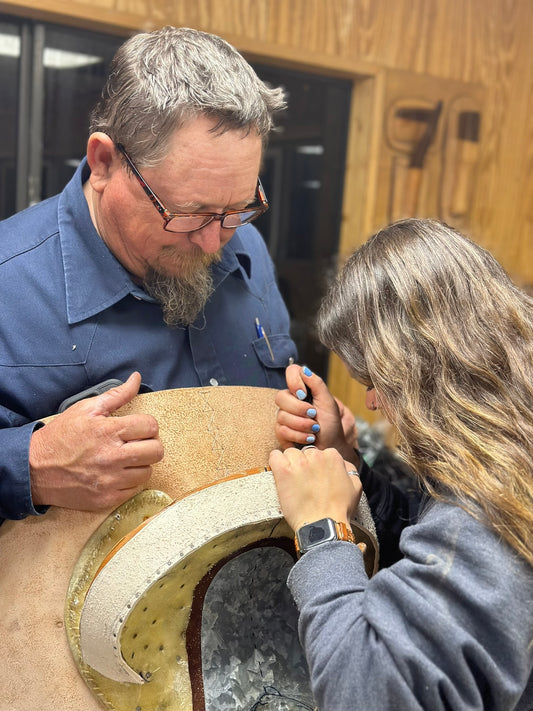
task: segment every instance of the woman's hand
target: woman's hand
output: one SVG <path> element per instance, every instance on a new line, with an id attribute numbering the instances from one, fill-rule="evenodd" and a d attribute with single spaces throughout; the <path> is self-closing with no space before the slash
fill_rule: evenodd
<path id="1" fill-rule="evenodd" d="M 315 444 L 319 449 L 336 448 L 349 462 L 354 459 L 353 449 L 357 447 L 357 433 L 354 416 L 348 408 L 331 394 L 322 378 L 311 372 L 308 368 L 293 364 L 286 369 L 287 389 L 279 392 L 276 397 L 276 403 L 279 409 L 276 424 L 276 434 L 282 450 L 295 445 Z"/>
<path id="2" fill-rule="evenodd" d="M 271 453 L 269 461 L 274 477 L 283 514 L 288 523 L 295 532 L 303 525 L 327 517 L 347 524 L 354 515 L 362 493 L 362 486 L 358 477 L 347 473 L 356 468 L 349 462 L 344 460 L 337 450 L 330 448 L 321 451 L 312 446 L 301 450 L 292 447 L 282 452 L 276 449 Z"/>
<path id="3" fill-rule="evenodd" d="M 355 417 L 349 408 L 339 399 L 335 397 L 341 419 L 341 423 L 345 441 L 351 449 L 358 450 L 358 432 Z"/>

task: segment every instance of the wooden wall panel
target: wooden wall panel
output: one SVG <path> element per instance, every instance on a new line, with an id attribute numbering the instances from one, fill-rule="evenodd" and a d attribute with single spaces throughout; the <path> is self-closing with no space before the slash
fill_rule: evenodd
<path id="1" fill-rule="evenodd" d="M 140 29 L 151 29 L 165 24 L 186 25 L 220 34 L 253 59 L 354 78 L 357 97 L 372 97 L 371 120 L 375 122 L 387 105 L 387 89 L 392 73 L 402 72 L 431 81 L 443 80 L 482 87 L 483 108 L 477 177 L 468 224 L 469 234 L 492 251 L 517 281 L 533 285 L 533 0 L 0 0 L 0 11 L 125 34 Z M 351 124 L 351 141 L 346 166 L 345 215 L 358 200 L 356 214 L 344 220 L 341 241 L 341 255 L 349 252 L 383 222 L 380 169 L 385 142 L 378 128 L 368 129 L 368 115 L 354 105 Z M 349 402 L 356 411 L 361 411 L 362 401 L 337 365 L 332 365 L 330 383 L 339 394 L 349 391 Z M 420 204 L 419 215 L 431 214 L 435 206 L 430 202 Z M 369 143 L 361 150 L 359 137 L 365 136 Z M 362 76 L 368 77 L 363 91 Z"/>

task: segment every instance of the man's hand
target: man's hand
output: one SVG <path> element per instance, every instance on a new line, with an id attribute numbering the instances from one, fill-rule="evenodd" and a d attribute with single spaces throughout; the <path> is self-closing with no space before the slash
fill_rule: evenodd
<path id="1" fill-rule="evenodd" d="M 158 422 L 152 415 L 140 414 L 115 417 L 109 416 L 136 396 L 140 387 L 141 377 L 139 373 L 133 373 L 124 384 L 95 397 L 78 402 L 34 432 L 31 440 L 29 453 L 32 497 L 33 505 L 50 505 L 79 510 L 104 510 L 116 507 L 143 489 L 151 474 L 151 465 L 163 459 L 163 447 L 158 435 Z"/>

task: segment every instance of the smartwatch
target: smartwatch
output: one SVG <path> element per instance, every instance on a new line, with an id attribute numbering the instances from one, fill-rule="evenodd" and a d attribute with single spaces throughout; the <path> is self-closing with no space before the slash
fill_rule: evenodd
<path id="1" fill-rule="evenodd" d="M 296 552 L 299 557 L 309 550 L 324 543 L 335 540 L 341 540 L 355 543 L 355 538 L 351 528 L 342 522 L 337 522 L 329 518 L 324 518 L 312 523 L 305 524 L 296 531 L 295 538 L 295 544 Z"/>

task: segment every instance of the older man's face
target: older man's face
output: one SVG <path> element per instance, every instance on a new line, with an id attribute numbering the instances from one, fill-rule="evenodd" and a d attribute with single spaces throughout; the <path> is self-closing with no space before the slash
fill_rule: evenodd
<path id="1" fill-rule="evenodd" d="M 167 321 L 175 325 L 190 323 L 204 305 L 212 290 L 209 274 L 209 265 L 220 258 L 220 250 L 231 238 L 235 230 L 223 228 L 217 219 L 201 229 L 186 233 L 173 233 L 164 230 L 164 222 L 135 176 L 128 170 L 118 150 L 104 188 L 99 190 L 93 217 L 100 235 L 118 260 L 135 277 L 168 309 Z M 223 212 L 242 209 L 254 202 L 262 149 L 262 140 L 254 131 L 248 134 L 234 130 L 212 134 L 213 121 L 200 117 L 175 133 L 166 156 L 157 167 L 145 168 L 138 166 L 150 187 L 169 211 L 178 213 Z"/>

